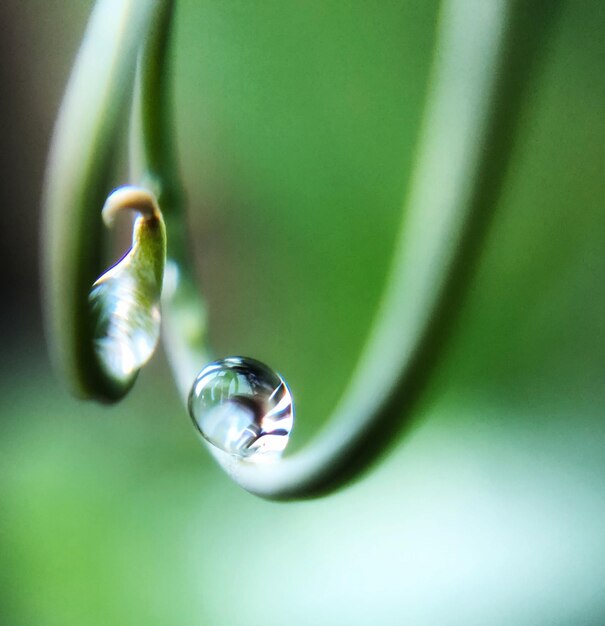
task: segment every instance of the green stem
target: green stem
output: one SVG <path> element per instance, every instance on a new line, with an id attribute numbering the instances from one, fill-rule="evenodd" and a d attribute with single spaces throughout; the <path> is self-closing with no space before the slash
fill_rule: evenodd
<path id="1" fill-rule="evenodd" d="M 337 487 L 366 468 L 387 447 L 394 433 L 402 427 L 443 342 L 451 312 L 443 313 L 453 301 L 452 287 L 462 292 L 463 279 L 496 196 L 510 150 L 510 142 L 498 140 L 513 131 L 528 53 L 531 59 L 531 46 L 522 46 L 516 38 L 525 29 L 530 38 L 541 16 L 526 16 L 517 3 L 450 0 L 444 5 L 423 133 L 406 208 L 406 215 L 385 296 L 356 372 L 337 409 L 325 427 L 304 450 L 273 464 L 256 464 L 238 459 L 208 445 L 211 452 L 233 479 L 249 491 L 268 498 L 306 497 Z M 164 312 L 167 327 L 178 329 L 165 340 L 182 394 L 187 395 L 196 369 L 204 365 L 203 350 L 184 341 L 178 330 L 181 305 L 195 312 L 197 305 L 185 298 Z M 157 52 L 166 40 L 158 35 L 158 47 L 148 54 L 143 73 L 143 102 L 156 103 L 166 97 L 167 88 L 161 77 L 164 68 Z M 144 141 L 149 171 L 160 161 L 161 141 Z M 145 132 L 168 141 L 167 118 L 158 115 Z M 178 271 L 189 278 L 193 275 L 185 258 L 179 258 Z M 171 165 L 159 175 L 161 181 L 168 181 L 175 175 Z M 158 108 L 151 104 L 147 121 Z M 516 83 L 512 86 L 509 79 L 514 75 Z M 509 105 L 502 108 L 502 97 Z"/>
<path id="2" fill-rule="evenodd" d="M 502 159 L 506 155 L 493 153 L 489 144 L 494 128 L 503 121 L 492 115 L 495 103 L 502 95 L 498 88 L 500 72 L 512 52 L 508 40 L 512 14 L 511 3 L 450 0 L 443 5 L 437 39 L 437 45 L 423 128 L 405 208 L 406 219 L 402 225 L 388 283 L 370 335 L 355 372 L 331 419 L 308 447 L 275 467 L 259 466 L 237 462 L 218 451 L 212 451 L 234 479 L 245 488 L 262 496 L 284 498 L 305 496 L 333 489 L 365 469 L 389 444 L 411 413 L 412 403 L 420 388 L 419 381 L 427 372 L 439 351 L 441 342 L 430 342 L 445 321 L 436 318 L 448 284 L 453 280 L 466 230 L 476 216 L 475 203 L 483 182 L 483 159 Z M 481 204 L 480 211 L 489 211 L 490 202 Z"/>
<path id="3" fill-rule="evenodd" d="M 168 50 L 174 12 L 174 0 L 166 0 L 156 13 L 149 34 L 141 51 L 137 73 L 137 86 L 132 110 L 130 144 L 131 176 L 152 189 L 158 198 L 165 219 L 167 234 L 167 264 L 162 307 L 162 333 L 165 348 L 183 399 L 186 404 L 192 382 L 201 367 L 211 360 L 206 342 L 206 311 L 195 277 L 188 238 L 186 217 L 184 209 L 184 194 L 178 170 L 172 123 L 172 108 Z"/>
<path id="4" fill-rule="evenodd" d="M 100 366 L 93 348 L 93 332 L 88 300 L 89 290 L 101 271 L 102 226 L 100 209 L 110 189 L 108 183 L 115 158 L 117 128 L 131 89 L 138 49 L 145 37 L 154 12 L 162 3 L 158 0 L 100 0 L 95 7 L 74 67 L 59 114 L 53 137 L 45 183 L 43 203 L 43 280 L 48 336 L 57 366 L 76 395 L 114 401 L 126 392 L 128 388 L 118 388 Z"/>
<path id="5" fill-rule="evenodd" d="M 257 464 L 235 458 L 208 444 L 209 450 L 235 481 L 251 492 L 270 498 L 306 497 L 334 489 L 359 474 L 386 448 L 406 422 L 440 351 L 476 257 L 506 169 L 524 87 L 551 10 L 514 2 L 449 0 L 444 3 L 424 125 L 393 266 L 381 306 L 354 376 L 327 425 L 306 448 L 273 464 Z M 134 174 L 156 193 L 166 220 L 168 246 L 163 305 L 165 345 L 184 400 L 198 370 L 210 360 L 205 343 L 205 314 L 188 251 L 183 199 L 172 141 L 167 59 L 173 1 L 159 2 L 132 2 L 123 4 L 137 33 L 116 35 L 110 50 L 113 60 L 94 89 L 92 122 L 82 123 L 91 75 L 84 80 L 80 74 L 94 66 L 95 37 L 114 31 L 117 24 L 94 19 L 62 109 L 47 186 L 50 245 L 50 303 L 55 337 L 64 344 L 73 377 L 96 396 L 102 387 L 85 345 L 87 312 L 82 311 L 93 273 L 96 250 L 89 242 L 99 231 L 90 215 L 108 169 L 117 116 L 130 77 L 138 44 L 143 42 L 132 121 L 131 154 Z M 70 134 L 86 144 L 75 149 Z"/>

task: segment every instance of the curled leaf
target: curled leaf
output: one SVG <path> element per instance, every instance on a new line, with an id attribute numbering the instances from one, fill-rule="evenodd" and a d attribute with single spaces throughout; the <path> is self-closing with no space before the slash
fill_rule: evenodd
<path id="1" fill-rule="evenodd" d="M 154 196 L 142 188 L 128 186 L 119 188 L 109 196 L 103 209 L 103 219 L 109 226 L 117 213 L 126 210 L 136 210 L 139 214 L 134 224 L 132 246 L 122 259 L 100 276 L 93 285 L 89 295 L 90 308 L 93 320 L 93 335 L 94 351 L 102 370 L 122 396 L 132 385 L 140 369 L 151 357 L 158 342 L 160 331 L 160 302 L 166 252 L 166 234 L 162 216 Z"/>

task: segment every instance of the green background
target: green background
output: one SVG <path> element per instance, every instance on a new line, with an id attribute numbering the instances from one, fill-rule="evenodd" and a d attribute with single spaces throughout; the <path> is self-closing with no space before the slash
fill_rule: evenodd
<path id="1" fill-rule="evenodd" d="M 594 625 L 605 622 L 605 290 L 605 225 L 603 167 L 605 160 L 605 11 L 601 2 L 561 2 L 524 100 L 504 184 L 475 269 L 412 422 L 389 454 L 360 481 L 327 498 L 299 503 L 267 503 L 240 490 L 214 465 L 193 433 L 162 356 L 158 356 L 123 403 L 110 408 L 72 400 L 52 375 L 41 336 L 36 287 L 37 204 L 50 129 L 91 3 L 59 1 L 21 3 L 11 0 L 1 7 L 5 185 L 2 193 L 2 259 L 7 295 L 3 298 L 0 407 L 0 624 L 51 625 L 461 624 Z M 178 146 L 189 199 L 192 238 L 209 307 L 213 344 L 219 354 L 249 354 L 273 364 L 291 383 L 299 409 L 293 446 L 301 445 L 329 413 L 355 365 L 383 287 L 414 157 L 434 49 L 438 2 L 310 2 L 184 0 L 178 4 L 174 54 Z"/>

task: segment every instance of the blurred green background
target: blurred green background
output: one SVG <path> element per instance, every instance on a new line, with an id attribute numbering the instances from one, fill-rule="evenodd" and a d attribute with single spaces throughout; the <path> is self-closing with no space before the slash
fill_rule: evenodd
<path id="1" fill-rule="evenodd" d="M 3 271 L 0 380 L 0 623 L 12 626 L 337 624 L 596 625 L 605 623 L 605 289 L 605 186 L 605 5 L 600 2 L 561 2 L 523 102 L 510 163 L 478 264 L 412 423 L 387 457 L 359 482 L 324 500 L 271 504 L 241 491 L 214 465 L 196 438 L 161 355 L 143 375 L 129 398 L 111 409 L 71 399 L 51 372 L 42 336 L 37 282 L 38 207 L 45 156 L 54 117 L 92 3 L 61 0 L 4 0 L 0 6 L 0 70 L 2 79 L 0 260 Z M 354 366 L 381 294 L 399 221 L 424 105 L 439 6 L 437 2 L 181 0 L 178 4 L 174 56 L 178 140 L 202 285 L 209 303 L 213 342 L 219 354 L 253 354 L 283 372 L 295 391 L 299 415 L 293 446 L 305 441 L 330 411 Z"/>

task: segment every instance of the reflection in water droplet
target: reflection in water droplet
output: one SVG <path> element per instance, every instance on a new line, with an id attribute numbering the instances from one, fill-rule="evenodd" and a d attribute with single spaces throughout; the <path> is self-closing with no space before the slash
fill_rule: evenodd
<path id="1" fill-rule="evenodd" d="M 253 359 L 242 357 L 231 357 L 210 363 L 196 377 L 189 396 L 189 412 L 197 428 L 206 440 L 226 452 L 249 459 L 271 458 L 282 452 L 287 445 L 293 424 L 293 404 L 289 388 L 283 379 L 267 366 Z"/>
<path id="2" fill-rule="evenodd" d="M 95 351 L 103 368 L 110 377 L 121 382 L 129 381 L 152 355 L 158 342 L 160 331 L 160 315 L 159 298 L 150 298 L 149 288 L 140 278 L 140 271 L 135 270 L 128 254 L 122 261 L 102 275 L 94 284 L 89 296 L 89 300 L 94 321 L 93 338 Z"/>

